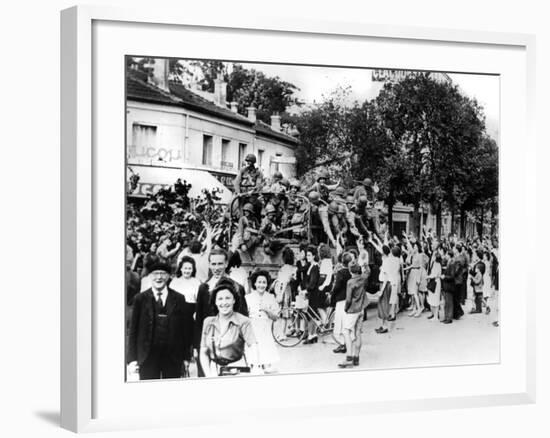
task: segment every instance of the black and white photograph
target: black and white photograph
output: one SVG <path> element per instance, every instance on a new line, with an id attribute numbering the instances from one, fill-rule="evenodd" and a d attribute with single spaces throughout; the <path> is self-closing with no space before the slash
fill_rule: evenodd
<path id="1" fill-rule="evenodd" d="M 137 54 L 125 57 L 126 172 L 125 191 L 126 231 L 126 288 L 118 297 L 125 301 L 126 381 L 274 375 L 490 364 L 500 363 L 499 292 L 499 191 L 500 75 L 345 66 L 296 65 L 227 60 L 164 58 Z"/>

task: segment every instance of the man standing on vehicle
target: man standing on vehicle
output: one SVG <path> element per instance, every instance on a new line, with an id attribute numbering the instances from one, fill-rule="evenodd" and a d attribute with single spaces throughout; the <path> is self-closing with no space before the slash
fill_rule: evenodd
<path id="1" fill-rule="evenodd" d="M 260 169 L 255 166 L 256 161 L 256 156 L 253 154 L 248 154 L 245 159 L 246 167 L 241 168 L 234 182 L 235 193 L 245 193 L 253 191 L 259 191 L 264 183 L 263 175 Z"/>

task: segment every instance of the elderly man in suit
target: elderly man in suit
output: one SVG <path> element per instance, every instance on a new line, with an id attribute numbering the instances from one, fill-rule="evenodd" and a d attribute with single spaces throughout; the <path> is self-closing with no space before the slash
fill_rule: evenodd
<path id="1" fill-rule="evenodd" d="M 128 355 L 129 371 L 139 371 L 140 380 L 172 378 L 181 378 L 184 362 L 190 361 L 193 336 L 193 316 L 194 306 L 186 301 L 183 295 L 167 287 L 170 276 L 170 265 L 166 260 L 156 259 L 150 265 L 151 288 L 136 295 L 134 299 L 129 334 Z"/>
<path id="2" fill-rule="evenodd" d="M 248 309 L 246 304 L 244 287 L 226 275 L 226 271 L 228 258 L 225 251 L 219 249 L 215 249 L 210 252 L 209 259 L 209 263 L 212 274 L 208 280 L 199 287 L 195 311 L 195 319 L 194 340 L 193 345 L 195 358 L 200 350 L 200 346 L 203 324 L 205 318 L 216 315 L 211 302 L 211 292 L 216 287 L 224 283 L 232 285 L 239 295 L 239 307 L 234 310 L 245 316 L 248 316 Z M 198 376 L 203 377 L 205 376 L 199 361 L 198 366 Z"/>

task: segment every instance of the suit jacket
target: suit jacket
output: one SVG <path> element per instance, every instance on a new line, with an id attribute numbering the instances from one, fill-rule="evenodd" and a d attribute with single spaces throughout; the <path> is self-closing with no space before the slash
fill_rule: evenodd
<path id="1" fill-rule="evenodd" d="M 191 349 L 193 337 L 193 315 L 194 307 L 191 303 L 187 303 L 184 296 L 169 288 L 166 303 L 166 313 L 168 320 L 168 353 L 175 362 L 182 362 L 191 358 Z M 138 294 L 134 297 L 132 316 L 130 327 L 128 353 L 128 362 L 137 361 L 140 365 L 146 360 L 150 352 L 153 340 L 153 333 L 155 322 L 155 298 L 151 288 Z"/>
<path id="2" fill-rule="evenodd" d="M 204 318 L 217 315 L 217 311 L 211 304 L 210 289 L 208 283 L 212 277 L 211 276 L 207 282 L 201 284 L 198 291 L 195 309 L 195 322 L 193 348 L 199 350 L 201 340 Z M 223 275 L 217 284 L 223 281 L 231 283 L 239 295 L 239 305 L 234 310 L 245 316 L 248 316 L 248 308 L 246 303 L 244 287 L 226 275 Z"/>

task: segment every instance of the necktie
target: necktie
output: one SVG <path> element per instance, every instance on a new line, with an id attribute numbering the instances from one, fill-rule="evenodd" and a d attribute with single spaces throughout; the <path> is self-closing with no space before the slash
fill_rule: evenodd
<path id="1" fill-rule="evenodd" d="M 163 307 L 162 296 L 162 292 L 158 292 L 157 295 L 157 303 L 159 307 L 159 309 L 162 309 Z"/>

